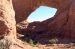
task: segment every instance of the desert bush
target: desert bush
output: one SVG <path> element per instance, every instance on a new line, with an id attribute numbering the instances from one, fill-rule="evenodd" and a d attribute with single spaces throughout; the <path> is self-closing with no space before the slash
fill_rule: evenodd
<path id="1" fill-rule="evenodd" d="M 0 49 L 9 49 L 10 44 L 8 40 L 3 39 L 1 40 L 0 41 Z"/>
<path id="2" fill-rule="evenodd" d="M 57 44 L 58 43 L 58 39 L 57 38 L 53 38 L 49 40 L 49 43 L 52 44 Z"/>

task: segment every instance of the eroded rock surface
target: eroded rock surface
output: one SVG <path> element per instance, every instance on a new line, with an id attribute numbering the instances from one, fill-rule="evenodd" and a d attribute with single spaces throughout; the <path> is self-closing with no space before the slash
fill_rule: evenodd
<path id="1" fill-rule="evenodd" d="M 0 36 L 5 35 L 11 35 L 12 34 L 11 38 L 13 35 L 15 38 L 16 33 L 16 29 L 15 24 L 16 26 L 15 16 L 15 12 L 14 12 L 11 0 L 10 1 L 4 0 L 0 0 Z"/>
<path id="2" fill-rule="evenodd" d="M 37 8 L 40 6 L 48 6 L 58 8 L 62 7 L 61 8 L 63 7 L 59 5 L 61 4 L 65 1 L 61 0 L 62 1 L 56 0 L 41 0 L 43 1 L 37 0 L 33 0 L 35 1 L 29 0 L 13 0 L 13 5 L 16 13 L 16 17 L 17 23 L 22 22 L 20 21 L 26 20 L 29 15 L 30 13 L 31 15 L 31 11 L 32 12 Z"/>
<path id="3" fill-rule="evenodd" d="M 34 1 L 30 0 L 13 0 L 13 1 L 15 12 L 14 12 L 12 4 L 12 1 L 10 0 L 0 0 L 0 37 L 4 37 L 5 41 L 9 41 L 7 42 L 11 43 L 10 49 L 16 48 L 20 49 L 18 48 L 23 49 L 27 49 L 27 48 L 29 49 L 34 47 L 25 47 L 23 43 L 22 45 L 22 42 L 16 39 L 16 29 L 15 14 L 16 11 L 16 19 L 17 23 L 20 23 L 18 24 L 23 25 L 18 29 L 22 30 L 22 34 L 29 36 L 31 36 L 31 38 L 35 38 L 34 37 L 36 38 L 33 40 L 38 40 L 43 42 L 43 38 L 44 38 L 44 42 L 46 38 L 50 38 L 59 37 L 63 39 L 63 38 L 67 38 L 73 40 L 71 39 L 75 39 L 75 21 L 74 23 L 75 19 L 75 0 L 41 0 L 43 1 L 37 0 Z M 44 5 L 42 6 L 48 6 L 57 8 L 58 10 L 55 16 L 55 17 L 49 19 L 42 22 L 35 22 L 28 24 L 28 22 L 26 22 L 26 20 L 29 14 L 33 11 L 40 6 Z M 40 39 L 42 40 L 39 40 Z"/>
<path id="4" fill-rule="evenodd" d="M 54 17 L 42 22 L 38 22 L 34 23 L 31 24 L 33 25 L 29 24 L 28 28 L 24 30 L 25 29 L 21 30 L 25 33 L 22 34 L 25 34 L 29 32 L 30 36 L 31 34 L 34 35 L 33 33 L 35 32 L 36 36 L 38 31 L 39 33 L 41 30 L 44 34 L 48 34 L 46 33 L 51 34 L 53 35 L 51 36 L 55 36 L 63 38 L 75 39 L 75 35 L 74 37 L 75 31 L 75 26 L 74 28 L 75 24 L 75 21 L 74 23 L 75 17 L 75 6 L 74 8 L 75 4 L 75 1 L 73 0 L 41 0 L 43 1 L 37 0 L 34 1 L 30 0 L 13 0 L 14 6 L 14 8 L 16 12 L 16 17 L 17 23 L 18 23 L 27 19 L 28 15 L 32 12 L 37 8 L 40 6 L 47 6 L 57 8 L 58 10 L 55 16 Z M 41 35 L 42 37 L 44 36 L 42 35 Z M 50 36 L 49 34 L 48 38 Z"/>
<path id="5" fill-rule="evenodd" d="M 27 44 L 28 45 L 25 44 L 24 46 L 24 43 L 18 39 L 17 40 L 16 32 L 17 34 L 16 29 L 16 24 L 15 17 L 15 13 L 13 9 L 12 2 L 12 0 L 0 0 L 0 38 L 1 36 L 0 41 L 0 49 L 36 49 L 34 48 L 39 49 L 37 47 L 33 47 Z M 25 48 L 25 46 L 26 46 L 26 47 Z"/>

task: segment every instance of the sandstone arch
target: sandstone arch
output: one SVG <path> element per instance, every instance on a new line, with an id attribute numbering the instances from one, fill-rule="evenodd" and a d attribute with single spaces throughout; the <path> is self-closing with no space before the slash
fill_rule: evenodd
<path id="1" fill-rule="evenodd" d="M 75 33 L 74 28 L 74 15 L 75 17 L 74 13 L 74 9 L 75 9 L 74 5 L 75 1 L 71 0 L 41 0 L 43 1 L 37 0 L 33 0 L 35 1 L 29 0 L 17 0 L 19 1 L 15 0 L 17 1 L 13 0 L 14 8 L 16 12 L 16 17 L 17 23 L 27 19 L 28 15 L 38 7 L 42 5 L 44 5 L 57 8 L 58 10 L 54 18 L 51 19 L 53 19 L 50 23 L 46 23 L 48 24 L 48 28 L 47 28 L 49 31 L 54 33 L 55 32 L 61 32 L 59 33 L 63 34 L 64 37 L 73 38 L 75 38 L 74 33 L 75 35 L 74 31 Z M 45 22 L 50 22 L 48 20 Z M 72 18 L 73 16 L 73 20 Z M 16 5 L 16 3 L 17 3 L 17 4 Z M 17 7 L 17 5 L 18 5 L 18 6 Z M 72 13 L 72 11 L 73 11 L 73 12 Z M 22 17 L 22 15 L 23 15 L 23 16 Z M 72 20 L 71 21 L 71 19 L 72 19 Z"/>
<path id="2" fill-rule="evenodd" d="M 33 11 L 34 11 L 34 8 L 35 10 L 38 6 L 42 5 L 46 5 L 54 7 L 58 9 L 58 10 L 54 18 L 52 18 L 53 20 L 51 22 L 49 21 L 48 20 L 40 23 L 41 25 L 45 23 L 43 22 L 47 22 L 46 25 L 48 25 L 44 27 L 50 32 L 57 33 L 55 32 L 64 33 L 62 35 L 67 38 L 74 39 L 75 39 L 75 35 L 74 37 L 75 33 L 75 21 L 74 23 L 75 19 L 75 6 L 74 8 L 75 4 L 75 0 L 65 0 L 67 1 L 60 0 L 60 3 L 59 0 L 42 0 L 44 1 L 37 0 L 39 1 L 35 0 L 34 2 L 30 0 L 25 0 L 25 3 L 22 3 L 21 2 L 24 2 L 22 0 L 18 0 L 19 1 L 19 2 L 16 2 L 18 1 L 16 0 L 13 1 L 15 12 L 16 10 L 16 17 L 17 23 L 22 22 L 20 21 L 26 20 L 28 15 Z M 3 36 L 6 42 L 8 40 L 11 44 L 12 46 L 13 44 L 13 48 L 12 47 L 9 49 L 13 49 L 15 47 L 15 44 L 19 46 L 20 47 L 19 45 L 21 44 L 17 43 L 19 41 L 16 39 L 16 28 L 15 24 L 16 26 L 15 18 L 15 14 L 13 9 L 12 2 L 11 0 L 0 0 L 0 36 Z M 22 13 L 24 17 L 21 18 L 23 19 L 18 18 L 22 16 Z M 21 48 L 24 49 L 22 48 L 23 46 L 23 44 L 22 46 Z M 26 12 L 27 13 L 24 12 L 25 10 Z M 24 19 L 25 16 L 26 19 Z M 18 4 L 20 3 L 21 3 L 22 4 Z M 15 41 L 17 40 L 17 42 Z"/>
<path id="3" fill-rule="evenodd" d="M 58 0 L 55 0 L 53 1 L 53 0 L 42 0 L 41 2 L 40 0 L 34 0 L 33 2 L 32 0 L 13 0 L 13 5 L 14 5 L 14 8 L 16 13 L 16 20 L 17 20 L 17 23 L 23 21 L 23 20 L 27 19 L 28 16 L 31 12 L 33 12 L 36 8 L 38 8 L 39 6 L 43 5 L 43 6 L 50 6 L 50 7 L 55 7 L 55 8 L 59 9 L 60 7 L 62 7 L 62 6 L 60 6 L 60 2 L 62 4 L 62 2 L 65 2 L 61 0 L 61 1 Z M 64 8 L 64 7 L 63 8 Z"/>

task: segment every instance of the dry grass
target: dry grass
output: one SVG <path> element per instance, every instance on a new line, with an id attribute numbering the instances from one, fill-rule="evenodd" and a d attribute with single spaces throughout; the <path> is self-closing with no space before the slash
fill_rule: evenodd
<path id="1" fill-rule="evenodd" d="M 9 49 L 10 44 L 11 45 L 8 40 L 4 39 L 0 40 L 0 49 Z"/>

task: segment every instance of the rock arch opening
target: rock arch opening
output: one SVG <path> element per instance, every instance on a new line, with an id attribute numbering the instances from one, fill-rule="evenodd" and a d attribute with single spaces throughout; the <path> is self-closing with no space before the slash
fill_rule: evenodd
<path id="1" fill-rule="evenodd" d="M 57 10 L 58 9 L 46 6 L 41 6 L 38 8 L 29 15 L 27 21 L 30 23 L 36 21 L 40 21 L 40 22 L 50 18 L 54 16 Z"/>

